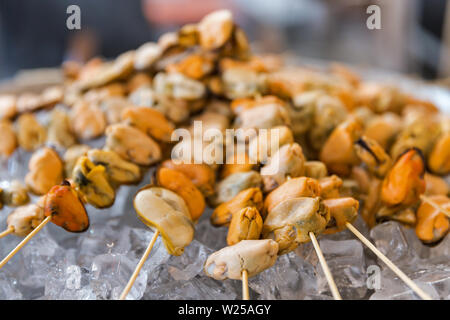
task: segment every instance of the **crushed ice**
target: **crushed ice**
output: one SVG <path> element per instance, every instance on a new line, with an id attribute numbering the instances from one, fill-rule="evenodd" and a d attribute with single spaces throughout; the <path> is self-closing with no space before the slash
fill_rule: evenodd
<path id="1" fill-rule="evenodd" d="M 31 240 L 0 272 L 0 299 L 117 299 L 127 282 L 151 238 L 153 233 L 138 220 L 132 207 L 132 199 L 137 190 L 150 181 L 151 170 L 137 186 L 120 186 L 114 206 L 103 211 L 87 206 L 92 225 L 87 232 L 80 234 L 68 233 L 52 224 L 48 225 Z M 177 257 L 168 255 L 160 239 L 156 243 L 135 284 L 129 294 L 127 299 L 240 299 L 242 295 L 240 282 L 235 280 L 217 281 L 204 276 L 203 265 L 208 255 L 226 245 L 227 228 L 216 228 L 210 225 L 208 210 L 197 224 L 195 239 L 185 250 L 184 255 Z M 338 234 L 320 237 L 319 242 L 340 291 L 344 299 L 417 299 L 419 298 L 347 230 Z M 369 232 L 359 217 L 355 225 L 365 235 L 370 237 L 379 249 L 383 252 L 434 298 L 450 299 L 450 238 L 446 237 L 441 243 L 432 248 L 423 245 L 416 237 L 413 230 L 404 227 L 395 222 L 387 222 L 377 226 Z M 252 299 L 333 299 L 312 245 L 308 243 L 300 247 L 294 252 L 281 256 L 273 267 L 250 279 L 249 283 Z M 27 153 L 17 150 L 10 160 L 0 162 L 0 181 L 24 177 L 29 157 Z M 8 236 L 0 240 L 0 254 L 2 258 L 19 243 L 20 238 Z M 367 271 L 370 266 L 375 266 L 379 269 L 379 288 L 368 288 L 368 278 L 374 276 Z M 6 218 L 13 208 L 5 207 L 0 212 L 0 231 L 6 227 Z"/>

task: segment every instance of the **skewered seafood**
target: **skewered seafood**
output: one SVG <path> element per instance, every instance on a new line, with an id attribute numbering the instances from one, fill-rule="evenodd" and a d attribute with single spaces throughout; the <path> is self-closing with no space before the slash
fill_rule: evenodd
<path id="1" fill-rule="evenodd" d="M 450 194 L 450 187 L 445 180 L 438 176 L 433 175 L 428 173 L 425 173 L 424 178 L 426 186 L 425 193 L 427 195 L 436 195 L 440 194 L 442 195 L 446 195 Z"/>
<path id="2" fill-rule="evenodd" d="M 77 193 L 68 181 L 64 180 L 61 184 L 52 187 L 45 197 L 44 204 L 44 212 L 46 217 L 51 216 L 52 222 L 70 232 L 83 232 L 87 230 L 89 226 L 89 218 L 84 206 Z"/>
<path id="3" fill-rule="evenodd" d="M 182 173 L 188 177 L 192 182 L 202 193 L 206 197 L 214 195 L 215 176 L 214 172 L 209 165 L 201 164 L 192 164 L 176 163 L 171 160 L 165 160 L 161 165 L 162 168 L 167 168 L 176 170 Z"/>
<path id="4" fill-rule="evenodd" d="M 216 11 L 204 17 L 197 27 L 199 35 L 199 40 L 200 44 L 203 48 L 207 50 L 216 49 L 224 45 L 228 41 L 232 34 L 233 26 L 233 21 L 231 12 L 227 10 L 219 10 L 221 11 Z"/>
<path id="5" fill-rule="evenodd" d="M 25 236 L 28 234 L 41 223 L 44 218 L 44 209 L 36 204 L 31 204 L 17 208 L 7 217 L 7 228 L 13 230 L 13 234 L 20 236 Z"/>
<path id="6" fill-rule="evenodd" d="M 292 177 L 296 177 L 304 175 L 304 166 L 305 158 L 303 154 L 302 149 L 296 142 L 292 144 L 287 144 L 283 146 L 271 157 L 266 165 L 260 170 L 263 181 L 264 189 L 265 192 L 269 192 L 285 182 L 288 176 Z"/>
<path id="7" fill-rule="evenodd" d="M 279 103 L 267 102 L 263 101 L 262 103 L 252 107 L 242 110 L 239 114 L 235 122 L 235 126 L 245 129 L 269 129 L 278 126 L 290 125 L 291 121 L 287 110 L 284 104 Z"/>
<path id="8" fill-rule="evenodd" d="M 212 72 L 214 68 L 213 60 L 211 56 L 204 54 L 203 55 L 195 53 L 181 60 L 181 61 L 170 64 L 165 69 L 170 73 L 181 73 L 186 76 L 193 79 L 198 80 L 204 77 Z"/>
<path id="9" fill-rule="evenodd" d="M 70 116 L 73 130 L 79 139 L 84 139 L 86 140 L 95 138 L 103 134 L 105 130 L 106 126 L 106 121 L 103 113 L 97 105 L 93 103 L 88 103 L 83 101 L 73 106 Z"/>
<path id="10" fill-rule="evenodd" d="M 106 148 L 117 153 L 120 156 L 125 159 L 140 165 L 150 165 L 160 160 L 161 158 L 161 150 L 158 144 L 144 133 L 137 129 L 123 124 L 116 124 L 108 127 L 106 130 Z"/>
<path id="11" fill-rule="evenodd" d="M 128 75 L 132 72 L 134 63 L 134 51 L 128 51 L 120 55 L 112 62 L 103 64 L 101 60 L 92 60 L 91 65 L 87 65 L 86 69 L 81 71 L 79 75 L 72 85 L 73 89 L 81 91 L 100 86 L 105 85 Z"/>
<path id="12" fill-rule="evenodd" d="M 384 114 L 372 116 L 369 121 L 365 125 L 364 132 L 364 136 L 365 136 L 378 142 L 384 149 L 388 149 L 394 138 L 399 133 L 402 128 L 402 122 L 401 118 L 397 115 L 392 113 L 384 113 Z"/>
<path id="13" fill-rule="evenodd" d="M 192 118 L 193 122 L 197 121 L 201 121 L 202 128 L 203 132 L 211 128 L 217 129 L 221 132 L 225 132 L 225 131 L 229 126 L 229 121 L 228 117 L 220 113 L 212 111 L 206 111 L 200 115 Z M 190 131 L 193 132 L 194 130 L 191 125 Z"/>
<path id="14" fill-rule="evenodd" d="M 27 151 L 33 151 L 43 145 L 46 140 L 47 133 L 45 129 L 36 119 L 33 114 L 29 113 L 23 113 L 17 120 L 17 137 L 19 146 Z"/>
<path id="15" fill-rule="evenodd" d="M 174 125 L 172 124 L 165 118 L 163 114 L 156 110 L 146 107 L 130 107 L 123 110 L 121 117 L 122 121 L 127 124 L 136 128 L 158 140 L 168 142 L 170 142 L 171 136 L 174 129 Z"/>
<path id="16" fill-rule="evenodd" d="M 416 119 L 409 124 L 406 124 L 402 131 L 398 134 L 394 143 L 390 150 L 391 158 L 396 159 L 406 151 L 414 147 L 420 149 L 425 156 L 428 156 L 436 140 L 440 136 L 441 129 L 436 120 L 424 115 L 421 117 Z"/>
<path id="17" fill-rule="evenodd" d="M 147 85 L 144 85 L 140 87 L 131 92 L 130 93 L 128 97 L 129 102 L 136 106 L 151 107 L 156 109 L 161 112 L 165 111 L 164 106 L 159 105 L 155 105 L 156 102 L 155 93 L 151 86 Z M 119 116 L 120 118 L 120 113 Z"/>
<path id="18" fill-rule="evenodd" d="M 446 133 L 438 139 L 432 150 L 428 159 L 428 164 L 432 172 L 442 175 L 449 174 L 450 172 L 450 133 Z"/>
<path id="19" fill-rule="evenodd" d="M 94 164 L 87 156 L 82 156 L 77 161 L 72 174 L 75 187 L 81 194 L 82 199 L 92 205 L 98 208 L 103 208 L 111 206 L 115 199 L 115 192 L 109 183 L 105 166 Z"/>
<path id="20" fill-rule="evenodd" d="M 50 118 L 50 123 L 48 127 L 47 140 L 49 144 L 59 147 L 69 148 L 76 143 L 76 139 L 72 130 L 71 125 L 71 121 L 69 116 L 64 110 L 59 108 L 55 108 L 52 112 Z"/>
<path id="21" fill-rule="evenodd" d="M 311 99 L 309 103 L 312 103 L 314 107 L 314 115 L 312 123 L 310 126 L 310 130 L 308 134 L 308 141 L 314 150 L 321 150 L 328 137 L 337 126 L 344 120 L 348 113 L 345 107 L 340 100 L 321 91 L 316 92 L 312 91 L 311 94 L 307 101 Z M 304 93 L 308 95 L 308 92 Z"/>
<path id="22" fill-rule="evenodd" d="M 268 194 L 264 201 L 264 216 L 274 208 L 278 204 L 285 200 L 294 198 L 305 197 L 316 197 L 320 196 L 321 192 L 321 188 L 319 182 L 315 179 L 304 177 L 299 177 L 290 179 L 285 182 Z"/>
<path id="23" fill-rule="evenodd" d="M 425 189 L 425 182 L 423 178 L 425 167 L 423 156 L 418 149 L 411 149 L 400 157 L 386 176 L 383 181 L 381 192 L 381 198 L 383 202 L 390 206 L 399 204 L 410 205 L 418 201 L 420 194 L 424 193 Z"/>
<path id="24" fill-rule="evenodd" d="M 206 89 L 204 85 L 200 82 L 189 78 L 179 73 L 171 73 L 167 74 L 163 73 L 158 73 L 154 79 L 154 85 L 155 91 L 157 95 L 162 95 L 172 99 L 188 100 L 195 100 L 203 98 L 206 93 Z"/>
<path id="25" fill-rule="evenodd" d="M 17 112 L 16 98 L 14 95 L 6 94 L 2 94 L 4 95 L 0 95 L 0 120 L 10 119 L 14 117 L 15 116 Z"/>
<path id="26" fill-rule="evenodd" d="M 73 145 L 67 149 L 63 156 L 64 164 L 65 176 L 69 178 L 73 177 L 72 176 L 73 170 L 79 158 L 86 155 L 89 150 L 91 149 L 90 146 L 86 145 Z"/>
<path id="27" fill-rule="evenodd" d="M 343 183 L 342 179 L 335 175 L 330 176 L 319 179 L 320 191 L 320 195 L 323 199 L 338 198 L 340 193 L 340 188 L 342 187 Z"/>
<path id="28" fill-rule="evenodd" d="M 181 172 L 173 169 L 165 168 L 160 168 L 157 173 L 157 181 L 160 186 L 174 192 L 183 198 L 189 210 L 189 212 L 193 221 L 197 221 L 200 217 L 204 211 L 205 207 L 205 201 L 203 196 L 201 193 L 191 181 L 188 177 Z"/>
<path id="29" fill-rule="evenodd" d="M 13 153 L 17 146 L 17 140 L 12 123 L 10 121 L 6 120 L 1 120 L 0 123 L 0 135 L 2 138 L 0 142 L 0 155 L 5 156 L 3 157 L 8 157 Z"/>
<path id="30" fill-rule="evenodd" d="M 357 155 L 361 161 L 365 163 L 370 171 L 378 177 L 384 177 L 387 172 L 391 167 L 391 158 L 384 150 L 376 141 L 366 137 L 362 136 L 355 144 L 355 150 Z"/>
<path id="31" fill-rule="evenodd" d="M 358 160 L 353 147 L 355 141 L 359 138 L 361 131 L 360 125 L 355 119 L 350 119 L 337 126 L 328 138 L 322 148 L 320 154 L 320 160 L 327 165 L 327 168 L 331 171 L 340 174 L 345 175 L 349 174 L 351 166 L 358 164 Z"/>
<path id="32" fill-rule="evenodd" d="M 32 192 L 38 195 L 46 194 L 54 185 L 58 185 L 63 179 L 63 164 L 57 153 L 52 148 L 44 147 L 33 153 L 28 165 L 30 171 L 25 178 L 25 182 Z"/>
<path id="33" fill-rule="evenodd" d="M 305 176 L 317 179 L 323 178 L 327 176 L 328 175 L 328 171 L 326 166 L 323 162 L 317 161 L 305 161 L 304 166 L 305 172 Z"/>
<path id="34" fill-rule="evenodd" d="M 358 214 L 359 202 L 353 198 L 349 197 L 350 198 L 345 198 L 327 199 L 323 201 L 324 205 L 329 208 L 330 212 L 330 220 L 324 233 L 326 234 L 338 232 L 344 230 L 347 222 L 352 223 L 354 222 Z"/>
<path id="35" fill-rule="evenodd" d="M 10 206 L 21 206 L 26 204 L 29 202 L 29 198 L 27 190 L 25 186 L 21 182 L 17 180 L 13 180 L 12 182 L 8 183 L 8 185 L 4 187 L 1 193 L 1 199 L 4 204 Z"/>
<path id="36" fill-rule="evenodd" d="M 249 277 L 253 276 L 274 265 L 277 257 L 278 245 L 275 241 L 268 239 L 262 240 L 244 240 L 232 246 L 225 247 L 209 256 L 204 266 L 204 270 L 207 275 L 217 280 L 234 279 L 240 280 L 242 277 L 242 271 L 247 269 Z"/>
<path id="37" fill-rule="evenodd" d="M 442 211 L 445 210 L 450 211 L 450 200 L 447 196 L 441 195 L 435 195 L 428 198 L 440 207 L 437 208 L 427 201 L 423 201 L 417 211 L 417 216 L 416 233 L 419 239 L 428 243 L 433 243 L 443 238 L 448 232 L 450 228 L 449 217 Z"/>
<path id="38" fill-rule="evenodd" d="M 367 106 L 372 110 L 377 113 L 390 112 L 399 112 L 404 103 L 406 97 L 396 88 L 391 86 L 378 84 L 373 82 L 367 82 L 365 83 L 361 83 L 355 96 L 358 104 Z"/>
<path id="39" fill-rule="evenodd" d="M 216 82 L 210 83 L 210 90 L 219 95 L 225 95 L 227 98 L 232 99 L 246 98 L 255 96 L 262 92 L 266 92 L 266 78 L 265 73 L 262 73 L 238 67 L 233 67 L 223 70 L 221 79 Z M 214 87 L 218 85 L 218 89 Z"/>
<path id="40" fill-rule="evenodd" d="M 24 93 L 19 96 L 16 101 L 16 105 L 18 113 L 31 112 L 45 107 L 54 105 L 62 100 L 63 96 L 62 88 L 55 86 L 53 87 L 49 87 L 43 90 L 42 94 L 37 94 L 29 92 Z"/>
<path id="41" fill-rule="evenodd" d="M 241 152 L 237 151 L 232 155 L 227 157 L 225 163 L 222 167 L 221 174 L 221 178 L 223 179 L 235 173 L 244 172 L 249 172 L 255 169 L 256 163 L 253 163 L 248 155 L 245 151 Z"/>
<path id="42" fill-rule="evenodd" d="M 109 181 L 119 184 L 125 184 L 134 183 L 139 181 L 141 177 L 140 168 L 136 165 L 130 162 L 124 160 L 118 155 L 114 152 L 110 151 L 95 149 L 87 151 L 87 157 L 92 163 L 96 165 L 100 165 L 105 167 L 105 171 Z"/>
<path id="43" fill-rule="evenodd" d="M 134 201 L 134 207 L 140 219 L 148 226 L 159 231 L 161 235 L 166 248 L 169 253 L 175 255 L 181 255 L 188 244 L 193 240 L 194 230 L 193 224 L 189 210 L 182 198 L 172 191 L 163 188 L 150 186 L 143 189 L 136 194 Z"/>
<path id="44" fill-rule="evenodd" d="M 136 50 L 134 60 L 134 67 L 138 70 L 142 70 L 150 68 L 160 57 L 162 53 L 161 47 L 157 43 L 149 42 L 142 45 Z"/>
<path id="45" fill-rule="evenodd" d="M 291 144 L 294 142 L 294 138 L 292 132 L 288 127 L 284 126 L 278 126 L 270 129 L 266 134 L 260 134 L 252 139 L 249 144 L 249 152 L 248 150 L 249 158 L 258 163 L 265 163 L 268 157 L 275 154 L 279 149 L 286 144 Z"/>
<path id="46" fill-rule="evenodd" d="M 100 104 L 100 108 L 103 112 L 105 116 L 107 124 L 109 125 L 118 123 L 122 120 L 121 117 L 124 110 L 130 107 L 134 107 L 133 101 L 131 99 L 131 93 L 128 99 L 122 96 L 116 97 L 112 97 L 106 98 L 101 100 Z"/>
<path id="47" fill-rule="evenodd" d="M 65 180 L 59 185 L 52 187 L 48 193 L 39 199 L 37 203 L 19 207 L 14 210 L 7 218 L 7 230 L 18 236 L 27 236 L 35 229 L 39 227 L 44 222 L 44 218 L 51 218 L 52 222 L 70 232 L 84 232 L 89 226 L 89 220 L 83 204 L 79 198 L 77 193 L 71 186 L 69 182 Z"/>
<path id="48" fill-rule="evenodd" d="M 256 240 L 260 238 L 261 230 L 262 232 L 263 221 L 259 212 L 255 207 L 245 207 L 238 212 L 233 215 L 231 220 L 227 237 L 227 241 L 228 245 L 233 245 L 243 240 Z"/>
<path id="49" fill-rule="evenodd" d="M 228 201 L 235 197 L 238 193 L 246 189 L 255 187 L 258 188 L 262 185 L 262 180 L 261 175 L 255 171 L 249 171 L 247 172 L 240 172 L 232 174 L 228 176 L 216 185 L 216 196 L 214 200 L 213 199 L 214 204 L 220 204 Z"/>
<path id="50" fill-rule="evenodd" d="M 324 231 L 330 219 L 330 210 L 319 197 L 314 198 L 306 197 L 299 197 L 285 200 L 275 206 L 268 214 L 264 222 L 262 234 L 264 238 L 274 239 L 279 245 L 279 255 L 287 253 L 297 248 L 299 244 L 310 240 L 309 233 L 319 234 Z"/>
<path id="51" fill-rule="evenodd" d="M 213 212 L 210 218 L 212 225 L 216 226 L 220 226 L 227 225 L 231 222 L 233 215 L 243 208 L 248 207 L 255 207 L 259 211 L 261 211 L 263 204 L 263 198 L 261 190 L 258 188 L 249 188 L 240 192 L 234 197 L 228 201 L 217 206 Z"/>

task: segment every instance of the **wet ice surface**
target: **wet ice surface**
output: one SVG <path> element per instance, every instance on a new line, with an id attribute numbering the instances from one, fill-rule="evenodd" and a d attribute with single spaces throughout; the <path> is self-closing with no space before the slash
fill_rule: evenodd
<path id="1" fill-rule="evenodd" d="M 414 230 L 401 227 L 397 222 L 388 222 L 377 226 L 371 231 L 371 235 L 378 248 L 384 253 L 406 273 L 414 282 L 434 299 L 450 299 L 450 257 L 449 252 L 450 244 L 448 235 L 439 245 L 431 248 L 423 246 L 414 234 Z M 379 264 L 382 268 L 381 275 L 381 288 L 372 295 L 369 299 L 420 299 L 413 292 L 388 269 L 383 264 Z"/>
<path id="2" fill-rule="evenodd" d="M 69 233 L 50 223 L 14 257 L 0 272 L 0 299 L 117 299 L 154 234 L 140 222 L 132 207 L 132 200 L 137 190 L 149 182 L 153 173 L 150 169 L 137 186 L 122 186 L 117 191 L 115 203 L 110 209 L 100 210 L 87 206 L 91 222 L 90 230 L 81 234 Z M 240 299 L 242 295 L 240 281 L 233 280 L 217 281 L 204 276 L 203 265 L 208 255 L 226 245 L 227 228 L 215 228 L 208 223 L 211 210 L 207 210 L 196 226 L 195 240 L 185 249 L 185 253 L 178 257 L 168 255 L 159 238 L 127 298 L 129 299 Z M 418 299 L 415 295 L 362 244 L 347 230 L 336 234 L 319 237 L 319 242 L 341 294 L 345 299 Z M 394 222 L 390 222 L 379 225 L 369 232 L 360 218 L 354 224 L 364 235 L 369 236 L 380 249 L 434 298 L 450 299 L 450 238 L 446 237 L 441 243 L 432 248 L 423 245 L 416 237 L 413 230 L 405 228 Z M 323 300 L 332 299 L 331 293 L 311 242 L 300 246 L 296 251 L 280 257 L 274 266 L 249 280 L 251 299 L 288 299 Z M 8 180 L 12 178 L 24 178 L 30 154 L 18 150 L 8 162 L 0 162 L 0 180 Z M 0 239 L 0 254 L 2 258 L 19 243 L 20 239 L 13 235 Z M 378 290 L 367 289 L 368 269 L 374 266 L 381 270 Z M 0 231 L 6 227 L 6 217 L 14 208 L 5 207 L 0 212 Z"/>

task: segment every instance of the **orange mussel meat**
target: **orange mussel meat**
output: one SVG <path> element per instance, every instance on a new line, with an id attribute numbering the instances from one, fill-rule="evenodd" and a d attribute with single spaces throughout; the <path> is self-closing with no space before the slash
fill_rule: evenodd
<path id="1" fill-rule="evenodd" d="M 52 217 L 51 221 L 55 224 L 70 232 L 82 232 L 87 230 L 89 226 L 89 218 L 84 206 L 75 190 L 73 189 L 68 181 L 64 181 L 59 185 L 52 187 L 45 197 L 44 206 L 44 213 L 46 217 L 50 216 Z"/>

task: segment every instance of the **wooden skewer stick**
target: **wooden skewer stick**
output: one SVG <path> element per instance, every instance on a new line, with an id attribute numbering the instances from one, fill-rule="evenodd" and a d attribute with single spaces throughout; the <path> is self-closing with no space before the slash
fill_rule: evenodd
<path id="1" fill-rule="evenodd" d="M 0 263 L 0 269 L 21 249 L 26 243 L 32 239 L 32 237 L 36 235 L 47 223 L 51 221 L 51 216 L 48 216 L 31 232 L 7 255 Z"/>
<path id="2" fill-rule="evenodd" d="M 243 270 L 242 273 L 242 286 L 243 300 L 249 300 L 249 295 L 248 278 L 248 272 L 247 270 Z"/>
<path id="3" fill-rule="evenodd" d="M 159 230 L 157 230 L 153 236 L 148 246 L 135 269 L 129 281 L 121 294 L 121 295 L 119 299 L 121 300 L 125 300 L 140 272 L 152 249 L 159 235 Z"/>
<path id="4" fill-rule="evenodd" d="M 420 297 L 424 300 L 432 300 L 432 298 L 420 288 L 402 271 L 389 259 L 380 251 L 350 223 L 346 221 L 346 225 L 349 230 L 375 254 L 401 279 Z"/>
<path id="5" fill-rule="evenodd" d="M 14 228 L 12 227 L 10 227 L 8 228 L 2 232 L 0 232 L 0 238 L 2 238 L 14 232 Z"/>
<path id="6" fill-rule="evenodd" d="M 313 232 L 309 232 L 309 235 L 312 241 L 314 248 L 319 259 L 319 261 L 328 283 L 332 294 L 334 299 L 337 300 L 342 300 L 342 298 L 340 294 L 336 284 L 326 261 L 321 250 L 318 242 Z M 287 175 L 287 180 L 291 180 L 291 176 Z"/>
<path id="7" fill-rule="evenodd" d="M 420 195 L 420 199 L 425 202 L 426 202 L 436 209 L 442 212 L 450 218 L 450 211 L 445 208 L 437 203 L 432 199 L 424 195 Z"/>
<path id="8" fill-rule="evenodd" d="M 323 270 L 328 283 L 331 290 L 331 292 L 335 300 L 342 300 L 342 298 L 332 275 L 327 264 L 327 263 L 321 250 L 318 242 L 313 232 L 310 232 L 309 235 L 312 241 L 314 248 L 319 259 L 319 261 Z"/>

